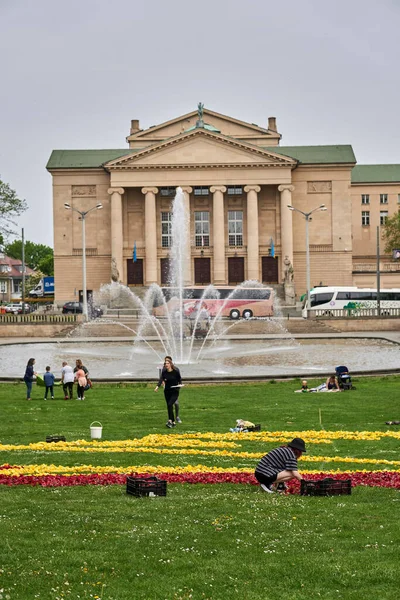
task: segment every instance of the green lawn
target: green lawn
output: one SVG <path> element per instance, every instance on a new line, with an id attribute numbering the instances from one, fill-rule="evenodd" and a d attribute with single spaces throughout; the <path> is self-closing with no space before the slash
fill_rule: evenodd
<path id="1" fill-rule="evenodd" d="M 351 496 L 324 498 L 263 494 L 257 486 L 224 484 L 213 485 L 169 484 L 167 497 L 137 499 L 126 495 L 124 486 L 100 486 L 49 488 L 26 486 L 0 486 L 0 599 L 15 600 L 77 598 L 101 598 L 105 600 L 146 599 L 210 599 L 241 598 L 250 599 L 369 598 L 389 599 L 398 597 L 398 552 L 400 532 L 397 522 L 400 498 L 398 489 L 355 487 Z M 60 400 L 43 401 L 41 388 L 34 388 L 32 402 L 26 402 L 24 384 L 0 385 L 0 444 L 26 444 L 45 440 L 49 434 L 64 434 L 68 440 L 90 439 L 89 426 L 95 419 L 103 423 L 103 440 L 137 439 L 154 433 L 171 437 L 190 432 L 226 433 L 238 417 L 261 423 L 263 431 L 391 431 L 384 421 L 400 418 L 398 377 L 355 380 L 356 390 L 340 394 L 293 394 L 299 382 L 283 382 L 249 385 L 209 386 L 187 386 L 180 394 L 182 425 L 171 431 L 165 428 L 166 410 L 162 392 L 154 393 L 153 386 L 94 386 L 84 402 Z M 226 456 L 112 452 L 98 453 L 15 450 L 1 452 L 0 464 L 28 465 L 32 464 L 137 466 L 142 465 L 178 466 L 195 465 L 254 468 L 257 459 Z M 310 456 L 400 460 L 399 438 L 385 437 L 378 440 L 335 440 L 330 444 L 307 444 Z M 300 463 L 300 468 L 322 470 L 381 470 L 383 465 L 348 463 Z M 279 443 L 251 441 L 242 436 L 235 451 L 265 452 Z"/>

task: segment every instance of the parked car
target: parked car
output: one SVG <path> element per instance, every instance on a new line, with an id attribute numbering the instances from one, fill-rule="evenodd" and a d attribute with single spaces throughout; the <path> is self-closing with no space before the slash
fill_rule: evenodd
<path id="1" fill-rule="evenodd" d="M 67 302 L 63 305 L 62 312 L 64 314 L 83 314 L 83 302 L 71 301 L 71 302 Z M 89 317 L 93 318 L 97 318 L 103 316 L 103 312 L 101 308 L 92 305 L 92 304 L 88 303 L 88 313 Z"/>
<path id="2" fill-rule="evenodd" d="M 12 313 L 16 315 L 18 314 L 22 314 L 23 312 L 23 306 L 22 302 L 18 302 L 20 303 L 10 303 L 6 304 L 5 308 L 5 312 L 8 313 Z M 25 313 L 29 313 L 32 310 L 30 305 L 26 303 L 25 304 Z"/>

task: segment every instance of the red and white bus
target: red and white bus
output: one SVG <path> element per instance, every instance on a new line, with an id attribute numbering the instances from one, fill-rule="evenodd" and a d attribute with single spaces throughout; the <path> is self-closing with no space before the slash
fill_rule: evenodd
<path id="1" fill-rule="evenodd" d="M 269 317 L 273 315 L 273 301 L 274 293 L 272 288 L 260 286 L 256 287 L 239 286 L 235 287 L 225 287 L 213 288 L 208 297 L 203 298 L 204 288 L 193 287 L 183 289 L 183 313 L 185 317 L 194 318 L 198 312 L 203 311 L 210 317 L 221 316 L 236 320 L 241 317 L 247 319 L 254 317 Z M 161 288 L 166 302 L 159 299 L 153 303 L 153 315 L 158 316 L 166 316 L 166 313 L 175 314 L 180 311 L 178 290 L 171 288 Z"/>

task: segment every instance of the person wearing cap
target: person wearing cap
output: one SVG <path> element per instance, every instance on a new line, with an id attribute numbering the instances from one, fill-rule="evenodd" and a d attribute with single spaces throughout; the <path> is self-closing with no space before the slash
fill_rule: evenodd
<path id="1" fill-rule="evenodd" d="M 276 491 L 286 491 L 286 486 L 285 482 L 294 478 L 301 481 L 302 477 L 298 470 L 297 460 L 306 450 L 304 439 L 299 438 L 295 438 L 285 446 L 278 447 L 272 450 L 262 458 L 255 470 L 255 476 L 261 487 L 266 493 L 273 493 L 273 484 L 276 484 Z"/>

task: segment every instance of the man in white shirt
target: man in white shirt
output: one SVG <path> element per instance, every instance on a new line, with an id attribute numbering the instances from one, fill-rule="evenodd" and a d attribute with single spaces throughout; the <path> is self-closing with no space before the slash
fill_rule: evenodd
<path id="1" fill-rule="evenodd" d="M 63 385 L 64 395 L 64 400 L 73 399 L 73 392 L 74 374 L 73 369 L 65 360 L 62 364 L 61 379 Z"/>

